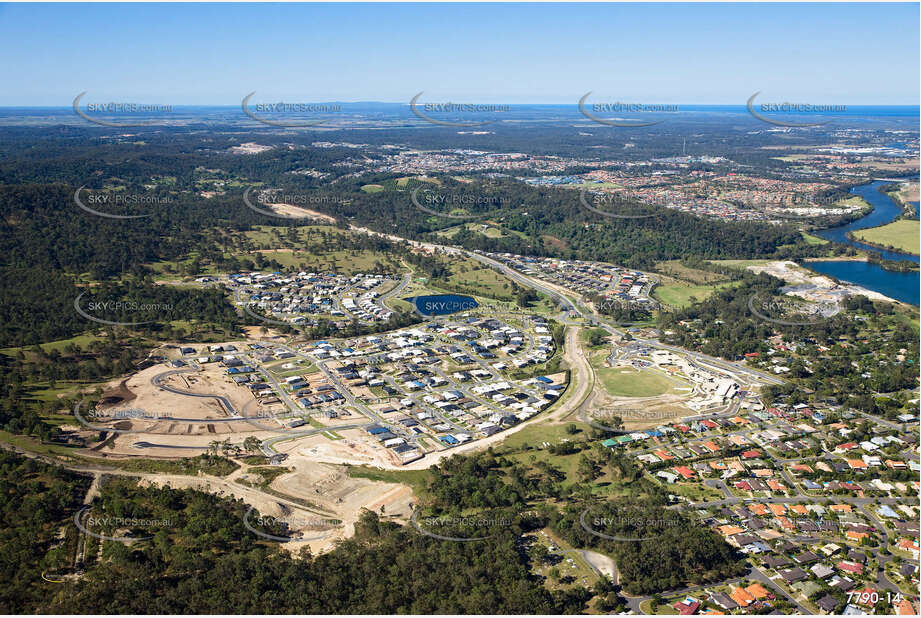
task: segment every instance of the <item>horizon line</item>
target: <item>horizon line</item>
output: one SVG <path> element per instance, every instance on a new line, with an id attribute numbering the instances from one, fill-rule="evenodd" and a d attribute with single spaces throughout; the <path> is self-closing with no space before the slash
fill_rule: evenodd
<path id="1" fill-rule="evenodd" d="M 812 105 L 843 105 L 849 109 L 841 111 L 825 110 L 815 113 L 832 115 L 845 114 L 853 108 L 891 107 L 902 108 L 921 108 L 921 102 L 909 103 L 812 103 Z M 156 105 L 164 105 L 174 108 L 240 108 L 241 103 L 167 103 L 156 101 L 116 101 L 112 100 L 105 103 L 126 103 Z M 297 103 L 310 104 L 372 105 L 401 106 L 410 109 L 410 103 L 406 101 L 378 101 L 364 100 L 352 101 L 332 100 L 301 101 Z M 538 106 L 554 107 L 571 106 L 578 112 L 579 102 L 519 102 L 515 103 L 485 102 L 476 105 L 502 105 L 515 107 Z M 73 104 L 2 104 L 0 110 L 13 109 L 30 109 L 73 110 Z M 744 110 L 747 106 L 745 102 L 717 103 L 660 103 L 655 104 L 692 107 L 737 107 Z M 642 113 L 670 114 L 679 113 L 684 110 L 678 109 L 673 111 L 659 110 L 650 110 Z M 627 101 L 617 101 L 622 104 L 640 104 Z M 456 104 L 462 104 L 466 102 L 460 102 L 447 101 Z M 155 110 L 146 113 L 154 114 L 159 113 Z M 623 113 L 633 113 L 625 109 Z M 808 112 L 791 112 L 791 114 Z M 457 113 L 463 113 L 460 109 Z"/>

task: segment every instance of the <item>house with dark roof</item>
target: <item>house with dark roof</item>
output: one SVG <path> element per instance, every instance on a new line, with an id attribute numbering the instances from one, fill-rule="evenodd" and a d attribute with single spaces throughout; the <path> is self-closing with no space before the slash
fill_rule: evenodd
<path id="1" fill-rule="evenodd" d="M 793 559 L 796 563 L 801 565 L 808 564 L 819 561 L 819 557 L 814 553 L 810 551 L 805 551 L 801 553 L 794 555 Z"/>
<path id="2" fill-rule="evenodd" d="M 715 592 L 710 595 L 709 600 L 720 607 L 727 611 L 730 611 L 739 607 L 739 605 L 723 592 Z"/>
<path id="3" fill-rule="evenodd" d="M 808 574 L 797 566 L 793 568 L 780 571 L 778 572 L 781 576 L 788 584 L 802 581 L 808 578 Z"/>
<path id="4" fill-rule="evenodd" d="M 837 600 L 830 595 L 826 595 L 814 603 L 822 610 L 827 613 L 832 613 L 837 606 Z"/>
<path id="5" fill-rule="evenodd" d="M 790 564 L 790 560 L 786 557 L 775 554 L 771 554 L 766 556 L 761 559 L 767 567 L 776 569 Z"/>

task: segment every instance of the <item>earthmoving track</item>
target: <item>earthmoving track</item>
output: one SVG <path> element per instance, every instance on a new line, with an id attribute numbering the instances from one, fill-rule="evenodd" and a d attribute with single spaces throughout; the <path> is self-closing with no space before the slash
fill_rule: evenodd
<path id="1" fill-rule="evenodd" d="M 150 381 L 151 384 L 163 390 L 173 393 L 186 396 L 201 398 L 212 398 L 218 400 L 222 405 L 231 418 L 223 419 L 208 419 L 208 422 L 226 422 L 236 420 L 242 420 L 243 418 L 235 408 L 230 400 L 226 397 L 222 395 L 197 393 L 176 388 L 163 383 L 163 380 L 169 376 L 190 373 L 197 373 L 199 369 L 197 366 L 193 366 L 187 369 L 170 370 L 152 377 Z M 167 417 L 161 420 L 190 421 L 200 421 L 203 419 L 192 419 Z"/>

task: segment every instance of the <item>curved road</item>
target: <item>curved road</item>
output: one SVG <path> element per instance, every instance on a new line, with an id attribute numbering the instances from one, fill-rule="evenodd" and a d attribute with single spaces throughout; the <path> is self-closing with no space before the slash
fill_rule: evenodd
<path id="1" fill-rule="evenodd" d="M 200 398 L 210 398 L 217 399 L 235 419 L 226 419 L 229 420 L 239 420 L 243 418 L 237 411 L 229 399 L 223 395 L 196 393 L 175 388 L 160 382 L 168 376 L 186 373 L 196 373 L 200 370 L 197 365 L 192 365 L 190 369 L 183 369 L 171 370 L 152 377 L 150 383 L 159 388 L 176 394 Z M 202 419 L 195 419 L 201 422 Z M 179 421 L 184 419 L 175 419 Z"/>

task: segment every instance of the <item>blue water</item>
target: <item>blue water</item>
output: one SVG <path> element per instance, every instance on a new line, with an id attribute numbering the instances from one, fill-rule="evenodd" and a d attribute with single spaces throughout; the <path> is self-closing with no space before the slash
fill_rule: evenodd
<path id="1" fill-rule="evenodd" d="M 867 122 L 903 123 L 908 119 L 917 119 L 920 106 L 871 106 L 849 105 L 845 111 L 813 113 L 784 113 L 776 116 L 793 122 L 828 121 L 858 123 Z M 508 111 L 482 114 L 484 120 L 494 121 L 501 126 L 501 121 L 532 122 L 587 120 L 578 109 L 578 95 L 574 95 L 572 101 L 553 104 L 508 104 Z M 204 106 L 181 105 L 173 100 L 171 113 L 138 114 L 135 118 L 179 123 L 245 121 L 239 104 Z M 72 124 L 85 125 L 86 121 L 75 114 L 71 105 L 60 107 L 0 107 L 0 125 L 16 125 L 25 123 L 34 126 L 53 124 Z M 764 128 L 764 124 L 750 115 L 743 99 L 736 104 L 710 105 L 671 103 L 678 106 L 678 112 L 648 112 L 641 115 L 660 120 L 678 120 L 701 121 L 720 115 L 732 115 L 735 122 L 742 120 Z M 398 121 L 417 120 L 406 101 L 393 102 L 367 102 L 311 101 L 311 103 L 340 105 L 342 113 L 333 116 L 353 119 Z M 592 103 L 611 103 L 624 100 L 613 93 L 605 95 L 600 92 L 587 101 L 589 111 Z M 434 92 L 426 92 L 421 102 L 448 102 Z M 461 103 L 504 103 L 500 100 L 479 100 L 475 98 L 464 98 Z M 758 102 L 780 102 L 787 99 L 769 97 L 766 92 L 763 99 L 759 97 Z M 438 117 L 460 119 L 471 115 L 449 113 Z M 649 100 L 643 103 L 667 103 Z"/>
<path id="2" fill-rule="evenodd" d="M 886 296 L 912 305 L 919 306 L 919 275 L 917 271 L 906 273 L 891 272 L 884 270 L 877 265 L 866 262 L 854 261 L 818 261 L 806 263 L 808 267 L 813 270 L 863 287 L 880 293 Z"/>
<path id="3" fill-rule="evenodd" d="M 851 193 L 859 196 L 874 207 L 873 211 L 864 217 L 845 225 L 820 231 L 816 234 L 823 238 L 881 254 L 884 259 L 897 261 L 906 260 L 919 261 L 919 257 L 907 254 L 882 250 L 863 243 L 851 240 L 845 234 L 862 229 L 880 226 L 890 222 L 902 214 L 901 207 L 887 195 L 879 191 L 878 187 L 891 183 L 884 181 L 875 181 L 871 183 L 852 188 Z"/>
<path id="4" fill-rule="evenodd" d="M 809 268 L 817 272 L 829 275 L 841 280 L 856 284 L 903 302 L 919 306 L 919 286 L 921 282 L 918 271 L 903 273 L 887 271 L 875 264 L 855 261 L 817 261 L 808 263 Z M 879 226 L 890 222 L 903 213 L 900 206 L 887 195 L 877 190 L 879 186 L 890 184 L 886 181 L 876 181 L 853 188 L 850 193 L 861 197 L 874 207 L 873 211 L 864 217 L 846 225 L 819 231 L 817 235 L 826 239 L 878 253 L 886 260 L 910 260 L 918 263 L 920 257 L 907 254 L 882 250 L 847 238 L 846 233 L 851 231 Z"/>

